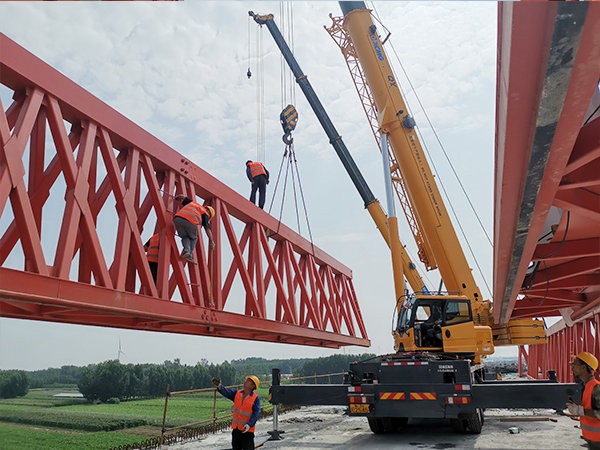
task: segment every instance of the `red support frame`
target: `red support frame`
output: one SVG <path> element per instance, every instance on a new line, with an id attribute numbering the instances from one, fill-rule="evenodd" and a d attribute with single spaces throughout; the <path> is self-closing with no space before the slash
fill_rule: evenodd
<path id="1" fill-rule="evenodd" d="M 0 99 L 0 316 L 5 317 L 330 347 L 370 345 L 356 298 L 349 269 L 258 208 L 185 158 L 0 33 L 0 83 L 14 95 L 6 110 Z M 213 206 L 217 214 L 210 223 L 216 247 L 210 251 L 200 236 L 195 251 L 197 264 L 189 264 L 180 258 L 172 219 L 177 207 L 173 197 L 180 192 Z M 146 260 L 142 242 L 156 232 L 161 236 L 156 284 Z"/>
<path id="2" fill-rule="evenodd" d="M 532 378 L 546 378 L 548 371 L 556 371 L 558 382 L 575 382 L 570 365 L 571 358 L 584 350 L 595 355 L 600 355 L 600 314 L 594 314 L 593 316 L 567 327 L 561 324 L 557 330 L 550 329 L 552 332 L 548 338 L 548 343 L 544 345 L 529 346 L 528 350 L 521 348 L 519 354 L 527 366 L 527 374 Z"/>

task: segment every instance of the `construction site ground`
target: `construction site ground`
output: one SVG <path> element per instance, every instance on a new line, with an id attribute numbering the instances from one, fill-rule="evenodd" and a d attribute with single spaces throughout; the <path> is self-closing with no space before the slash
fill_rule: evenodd
<path id="1" fill-rule="evenodd" d="M 378 449 L 462 449 L 467 448 L 490 449 L 558 449 L 572 450 L 586 447 L 580 436 L 579 422 L 550 410 L 516 410 L 490 409 L 485 411 L 485 422 L 481 434 L 475 435 L 456 433 L 448 421 L 428 419 L 419 421 L 410 421 L 401 433 L 377 434 L 371 433 L 366 418 L 345 416 L 345 408 L 326 406 L 305 407 L 279 415 L 279 432 L 283 431 L 281 440 L 270 440 L 268 432 L 273 430 L 272 419 L 261 420 L 257 425 L 255 443 L 256 448 L 271 450 Z M 193 441 L 171 445 L 168 449 L 179 450 L 203 449 L 210 450 L 223 450 L 231 448 L 231 431 L 224 431 L 216 434 L 208 435 Z"/>

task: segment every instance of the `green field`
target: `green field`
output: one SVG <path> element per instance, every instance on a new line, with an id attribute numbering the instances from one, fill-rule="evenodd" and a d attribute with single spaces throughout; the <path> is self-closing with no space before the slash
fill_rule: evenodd
<path id="1" fill-rule="evenodd" d="M 164 408 L 164 399 L 135 400 L 113 404 L 90 404 L 85 399 L 53 397 L 58 393 L 70 392 L 65 387 L 54 389 L 32 389 L 26 396 L 15 399 L 0 399 L 0 441 L 2 450 L 49 449 L 107 449 L 124 444 L 140 442 L 160 435 Z M 190 394 L 170 397 L 167 413 L 167 428 L 212 419 L 214 413 L 218 417 L 230 416 L 232 402 L 217 394 L 216 410 L 213 409 L 214 400 L 212 392 L 197 394 Z M 268 389 L 261 389 L 259 393 L 261 397 L 261 405 L 267 409 L 270 405 L 267 401 Z"/>

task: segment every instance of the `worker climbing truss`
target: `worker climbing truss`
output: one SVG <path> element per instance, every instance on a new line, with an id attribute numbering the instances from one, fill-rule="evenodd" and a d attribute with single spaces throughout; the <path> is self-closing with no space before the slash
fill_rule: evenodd
<path id="1" fill-rule="evenodd" d="M 257 340 L 332 347 L 369 344 L 352 282 L 350 270 L 244 199 L 222 183 L 7 38 L 0 33 L 0 84 L 11 92 L 14 101 L 6 106 L 0 103 L 0 315 L 6 317 Z M 201 239 L 196 247 L 198 264 L 187 264 L 180 258 L 173 228 L 174 196 L 180 193 L 209 202 L 216 212 L 211 224 L 216 249 L 210 251 Z M 157 232 L 161 236 L 156 284 L 150 272 L 143 247 L 144 239 Z"/>

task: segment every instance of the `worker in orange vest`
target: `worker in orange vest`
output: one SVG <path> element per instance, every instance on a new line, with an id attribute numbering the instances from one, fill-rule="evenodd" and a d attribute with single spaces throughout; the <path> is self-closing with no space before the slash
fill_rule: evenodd
<path id="1" fill-rule="evenodd" d="M 232 450 L 254 450 L 254 439 L 255 425 L 259 417 L 260 411 L 260 399 L 258 395 L 255 391 L 260 385 L 260 381 L 258 377 L 254 375 L 245 376 L 244 388 L 239 390 L 229 389 L 223 386 L 219 378 L 214 378 L 211 380 L 221 394 L 234 402 L 232 412 Z"/>
<path id="2" fill-rule="evenodd" d="M 159 234 L 157 233 L 152 236 L 144 245 L 148 262 L 154 282 L 156 283 L 157 277 L 158 260 L 159 252 Z"/>
<path id="3" fill-rule="evenodd" d="M 575 378 L 580 380 L 584 386 L 581 402 L 581 404 L 576 404 L 571 397 L 567 403 L 567 408 L 571 416 L 579 416 L 583 439 L 587 442 L 590 448 L 600 449 L 600 382 L 594 376 L 599 364 L 597 358 L 589 352 L 582 352 L 577 354 L 571 363 L 572 372 Z"/>
<path id="4" fill-rule="evenodd" d="M 174 225 L 180 238 L 181 238 L 183 249 L 180 257 L 194 263 L 193 253 L 198 237 L 198 225 L 202 225 L 208 237 L 210 250 L 214 248 L 214 243 L 210 227 L 210 220 L 214 217 L 215 213 L 214 209 L 209 206 L 203 206 L 187 197 L 183 195 L 178 195 L 175 200 L 181 202 L 182 207 L 176 214 L 174 218 Z"/>
<path id="5" fill-rule="evenodd" d="M 269 172 L 261 162 L 254 162 L 249 159 L 246 163 L 246 174 L 252 186 L 251 190 L 250 201 L 256 205 L 256 192 L 259 191 L 259 202 L 258 206 L 263 209 L 266 197 L 266 186 L 269 182 Z"/>

